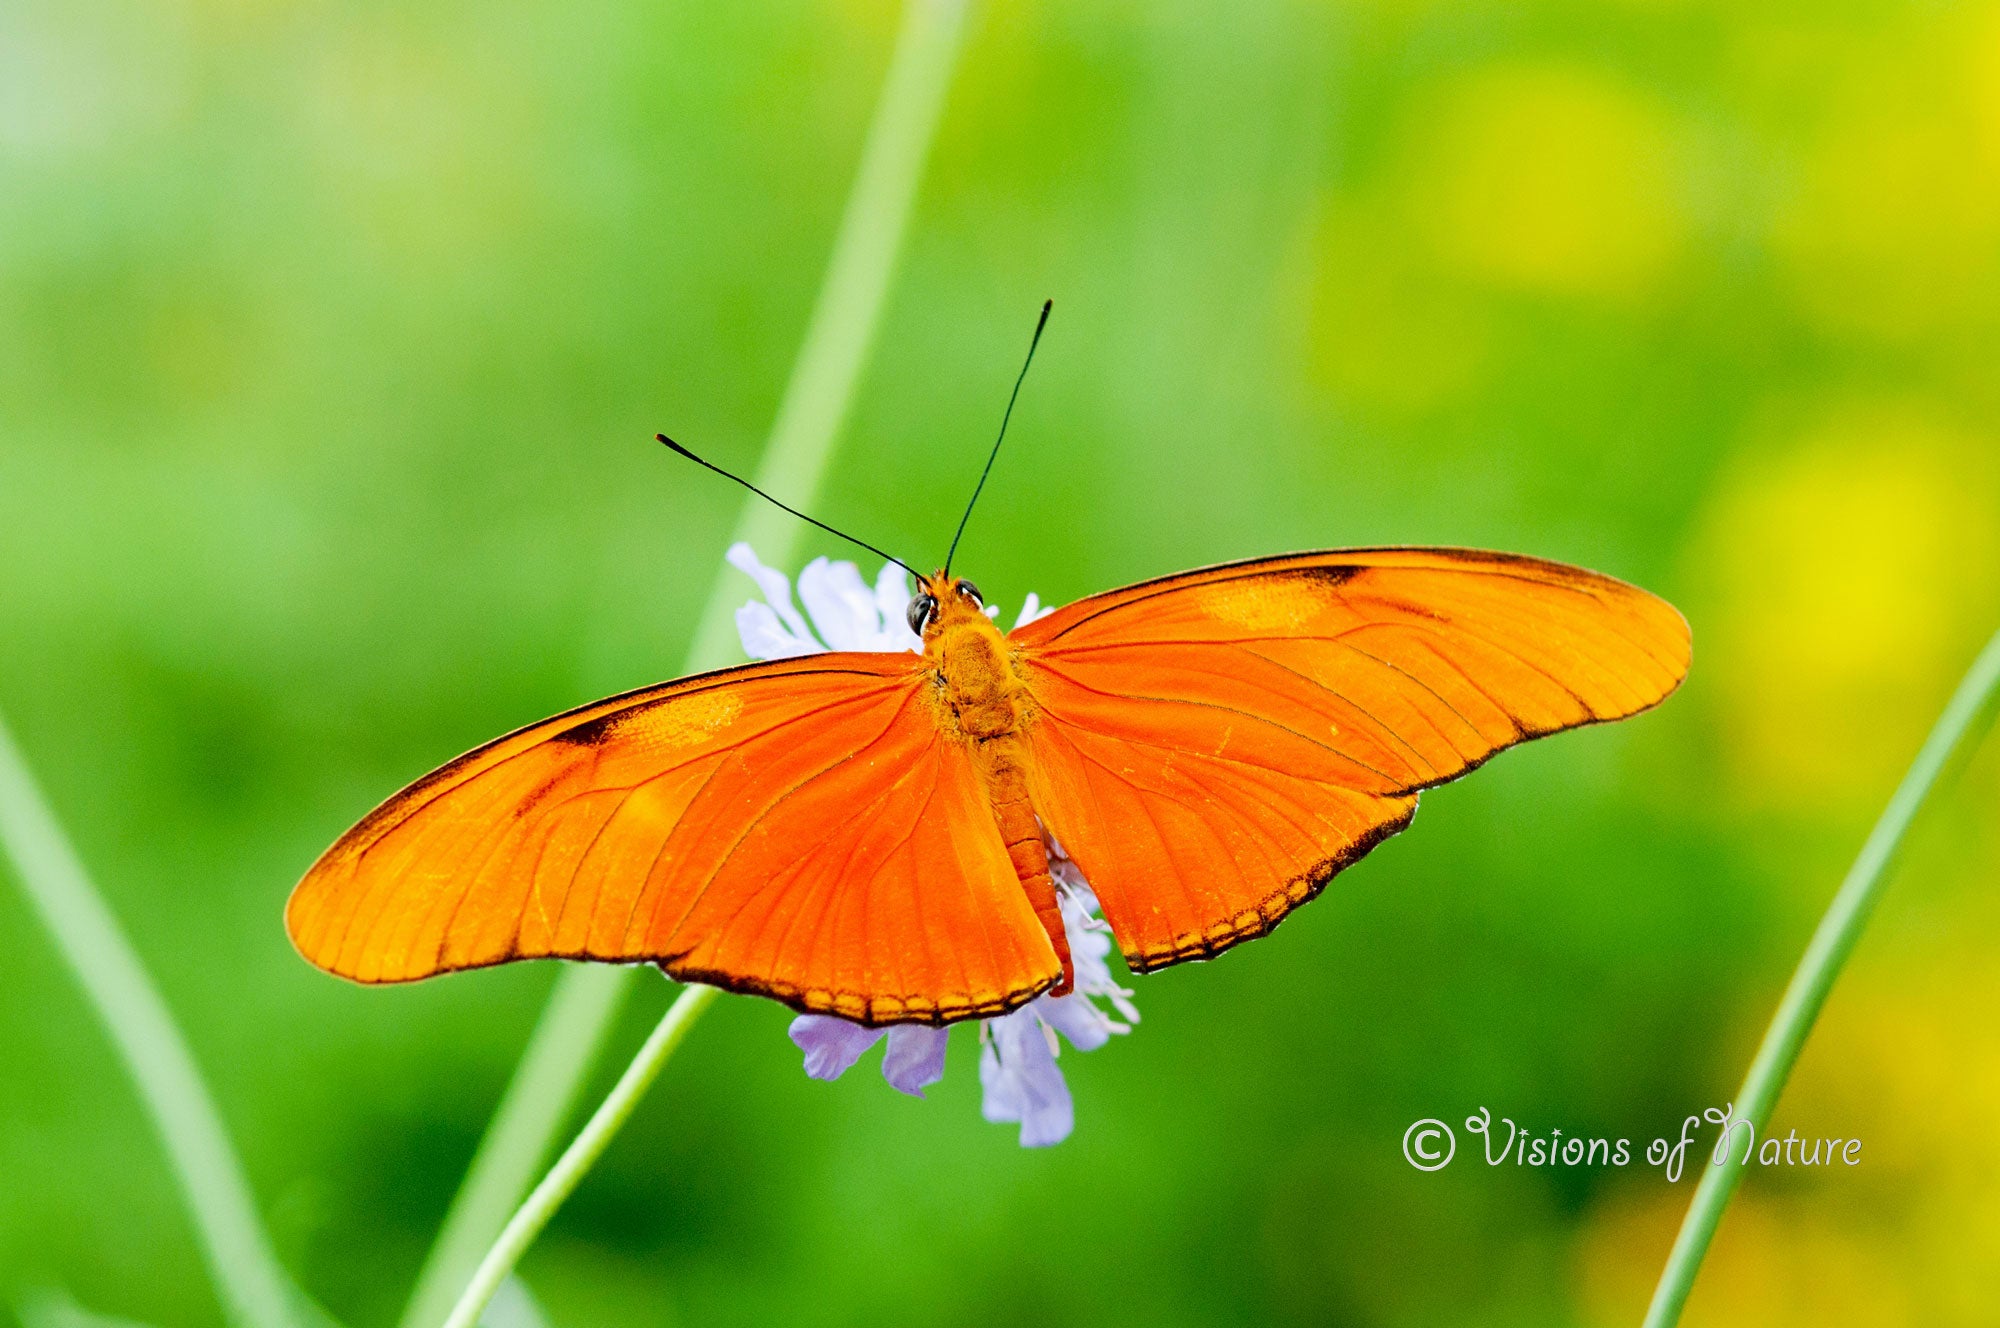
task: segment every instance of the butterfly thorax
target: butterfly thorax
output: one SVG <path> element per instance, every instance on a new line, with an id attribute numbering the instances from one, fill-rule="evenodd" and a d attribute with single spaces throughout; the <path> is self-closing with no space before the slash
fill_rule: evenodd
<path id="1" fill-rule="evenodd" d="M 941 720 L 959 735 L 983 745 L 1017 734 L 1027 714 L 1028 692 L 1013 666 L 1004 637 L 982 610 L 975 593 L 962 593 L 940 577 L 927 587 L 936 597 L 936 607 L 924 629 L 925 656 L 932 666 L 940 692 Z"/>

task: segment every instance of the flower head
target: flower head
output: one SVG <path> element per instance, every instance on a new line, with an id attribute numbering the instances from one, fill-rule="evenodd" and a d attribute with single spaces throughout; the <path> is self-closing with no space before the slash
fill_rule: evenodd
<path id="1" fill-rule="evenodd" d="M 1057 1062 L 1063 1038 L 1078 1051 L 1093 1051 L 1139 1020 L 1128 991 L 1114 981 L 1107 961 L 1112 942 L 1083 874 L 1051 838 L 1050 861 L 1075 972 L 1074 991 L 1063 997 L 1040 996 L 1005 1016 L 978 1021 L 984 1117 L 996 1123 L 1018 1123 L 1023 1147 L 1051 1146 L 1067 1137 L 1073 1126 L 1072 1098 Z M 922 641 L 908 629 L 904 613 L 911 591 L 902 568 L 887 564 L 871 589 L 853 563 L 817 558 L 800 573 L 797 588 L 805 613 L 794 606 L 789 578 L 760 562 L 746 543 L 731 546 L 727 560 L 755 580 L 764 598 L 737 609 L 736 622 L 745 650 L 755 659 L 788 658 L 827 650 L 922 651 Z M 812 1078 L 837 1079 L 878 1042 L 886 1042 L 881 1073 L 894 1088 L 917 1097 L 943 1077 L 948 1029 L 917 1025 L 872 1029 L 830 1015 L 806 1014 L 793 1019 L 789 1032 Z M 1048 613 L 1031 593 L 1014 623 L 1017 627 Z"/>

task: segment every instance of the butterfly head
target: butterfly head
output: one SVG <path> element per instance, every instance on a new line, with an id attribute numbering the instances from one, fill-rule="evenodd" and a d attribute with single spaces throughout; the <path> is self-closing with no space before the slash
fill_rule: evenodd
<path id="1" fill-rule="evenodd" d="M 922 578 L 918 589 L 908 606 L 907 619 L 912 631 L 928 640 L 947 623 L 968 615 L 984 619 L 983 598 L 977 587 L 970 581 L 941 570 L 927 578 Z"/>

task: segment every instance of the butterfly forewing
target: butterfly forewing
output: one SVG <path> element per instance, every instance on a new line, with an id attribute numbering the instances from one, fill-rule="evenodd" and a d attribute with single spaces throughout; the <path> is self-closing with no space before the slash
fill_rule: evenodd
<path id="1" fill-rule="evenodd" d="M 589 706 L 490 743 L 397 795 L 334 845 L 294 891 L 287 920 L 300 951 L 324 969 L 366 982 L 386 982 L 537 956 L 658 962 L 676 976 L 773 996 L 796 1007 L 875 1023 L 940 1020 L 1004 1012 L 1055 981 L 1060 966 L 1018 885 L 967 752 L 941 735 L 921 658 L 900 654 L 827 654 L 702 675 Z"/>
<path id="2" fill-rule="evenodd" d="M 1037 809 L 1092 884 L 1129 963 L 1141 970 L 1214 953 L 1268 930 L 1339 870 L 1408 822 L 1419 790 L 1455 777 L 1511 743 L 1578 725 L 1619 718 L 1654 705 L 1677 686 L 1690 660 L 1687 625 L 1669 604 L 1619 581 L 1565 565 L 1464 549 L 1373 549 L 1307 554 L 1207 569 L 1084 599 L 1011 634 L 1037 713 L 1030 728 Z"/>

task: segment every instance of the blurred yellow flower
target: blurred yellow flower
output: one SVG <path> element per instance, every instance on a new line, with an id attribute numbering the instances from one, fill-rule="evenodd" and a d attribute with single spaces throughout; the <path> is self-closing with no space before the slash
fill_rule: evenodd
<path id="1" fill-rule="evenodd" d="M 1972 74 L 1966 81 L 1979 131 L 1982 161 L 1990 169 L 2000 170 L 2000 7 L 1992 7 L 1983 17 L 1983 21 L 1966 44 Z"/>
<path id="2" fill-rule="evenodd" d="M 1916 1323 L 1911 1296 L 1898 1270 L 1870 1234 L 1840 1229 L 1825 1218 L 1825 1189 L 1851 1179 L 1851 1174 L 1831 1173 L 1825 1184 L 1791 1200 L 1775 1200 L 1758 1193 L 1741 1192 L 1726 1214 L 1680 1321 L 1687 1328 L 1891 1328 Z M 1693 1173 L 1672 1187 L 1652 1173 L 1636 1181 L 1631 1192 L 1603 1207 L 1582 1233 L 1577 1252 L 1577 1309 L 1580 1322 L 1590 1325 L 1630 1325 L 1640 1320 L 1693 1190 Z"/>
<path id="3" fill-rule="evenodd" d="M 1645 95 L 1592 69 L 1547 64 L 1488 67 L 1441 88 L 1406 123 L 1408 161 L 1404 206 L 1442 263 L 1501 289 L 1556 296 L 1626 298 L 1644 295 L 1669 273 L 1687 238 L 1688 221 L 1680 194 L 1680 153 L 1671 116 Z"/>
<path id="4" fill-rule="evenodd" d="M 1810 809 L 1882 799 L 1912 755 L 1930 720 L 2000 608 L 2000 502 L 1993 485 L 1993 442 L 1952 429 L 1915 404 L 1839 406 L 1767 425 L 1777 449 L 1758 450 L 1724 476 L 1699 543 L 1709 602 L 1694 613 L 1708 676 L 1726 714 L 1719 728 L 1738 792 L 1751 805 Z"/>
<path id="5" fill-rule="evenodd" d="M 2000 16 L 1989 12 L 1973 20 L 1930 23 L 1909 34 L 1877 34 L 1846 46 L 1844 74 L 1825 81 L 1823 118 L 1808 140 L 1794 186 L 1774 217 L 1770 243 L 1799 303 L 1822 327 L 1897 342 L 1972 323 L 1991 327 L 1995 298 L 2000 296 Z"/>

